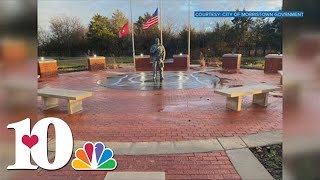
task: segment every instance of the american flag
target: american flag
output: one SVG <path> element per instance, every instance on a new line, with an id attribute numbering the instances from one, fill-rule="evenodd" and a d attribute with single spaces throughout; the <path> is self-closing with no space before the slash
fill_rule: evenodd
<path id="1" fill-rule="evenodd" d="M 158 23 L 158 7 L 150 19 L 147 20 L 147 21 L 143 23 L 143 30 L 147 29 L 153 25 Z"/>

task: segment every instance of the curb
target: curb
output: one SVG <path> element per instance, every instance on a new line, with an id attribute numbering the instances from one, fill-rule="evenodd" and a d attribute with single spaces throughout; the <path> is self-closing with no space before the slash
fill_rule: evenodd
<path id="1" fill-rule="evenodd" d="M 176 141 L 154 142 L 103 142 L 105 146 L 112 149 L 115 155 L 160 155 L 177 154 L 198 153 L 202 153 L 229 150 L 271 145 L 272 144 L 278 144 L 282 142 L 282 131 L 278 130 L 277 131 L 265 132 L 250 135 L 229 137 L 225 137 L 202 140 Z M 74 143 L 74 150 L 82 148 L 86 141 L 75 140 Z M 53 139 L 48 142 L 48 151 L 50 152 L 55 151 L 55 139 Z"/>
<path id="2" fill-rule="evenodd" d="M 227 150 L 226 152 L 231 162 L 238 173 L 242 180 L 274 180 L 274 179 L 271 175 L 266 169 L 254 155 L 248 148 L 242 148 L 244 149 Z"/>

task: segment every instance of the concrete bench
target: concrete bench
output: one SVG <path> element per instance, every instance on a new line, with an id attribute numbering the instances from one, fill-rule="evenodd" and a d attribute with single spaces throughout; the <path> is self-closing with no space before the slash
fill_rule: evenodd
<path id="1" fill-rule="evenodd" d="M 82 100 L 88 97 L 92 96 L 92 92 L 73 90 L 60 89 L 52 88 L 44 88 L 42 89 L 38 89 L 38 96 L 41 96 L 44 102 L 45 108 L 45 110 L 47 110 L 58 106 L 58 99 L 66 99 L 68 102 L 68 112 L 69 114 L 73 114 L 82 110 Z"/>
<path id="2" fill-rule="evenodd" d="M 270 92 L 282 89 L 279 87 L 270 85 L 260 84 L 261 85 L 256 85 L 239 87 L 223 89 L 219 89 L 215 90 L 215 93 L 222 95 L 227 97 L 227 102 L 226 104 L 227 108 L 231 109 L 235 111 L 241 111 L 242 97 L 248 95 L 253 95 L 253 103 L 256 104 L 266 107 L 268 104 L 268 98 L 269 92 Z"/>

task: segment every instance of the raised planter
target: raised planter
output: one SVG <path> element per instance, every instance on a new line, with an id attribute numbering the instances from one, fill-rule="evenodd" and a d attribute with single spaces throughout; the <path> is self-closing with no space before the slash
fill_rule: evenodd
<path id="1" fill-rule="evenodd" d="M 171 64 L 167 64 L 167 69 L 170 70 L 174 70 L 187 71 L 189 69 L 190 63 L 188 61 L 188 55 L 174 55 L 173 58 L 173 63 Z M 166 70 L 166 67 L 165 68 Z"/>
<path id="2" fill-rule="evenodd" d="M 93 71 L 104 70 L 106 67 L 106 58 L 104 57 L 98 56 L 96 57 L 90 57 L 87 59 L 88 65 L 88 67 L 89 71 Z"/>
<path id="3" fill-rule="evenodd" d="M 47 59 L 45 60 L 38 60 L 38 75 L 40 75 L 40 78 L 46 78 L 57 77 L 58 75 L 58 70 L 57 61 L 53 59 Z"/>
<path id="4" fill-rule="evenodd" d="M 146 55 L 142 56 L 136 56 L 135 59 L 135 67 L 137 71 L 152 71 L 152 63 L 150 59 L 150 56 L 149 55 Z"/>
<path id="5" fill-rule="evenodd" d="M 269 55 L 265 56 L 265 63 L 264 72 L 267 73 L 277 73 L 282 70 L 282 61 L 283 55 L 281 54 L 267 54 Z"/>
<path id="6" fill-rule="evenodd" d="M 166 59 L 165 64 L 164 70 L 167 71 L 185 71 L 189 69 L 188 56 L 189 55 L 175 55 L 174 54 L 173 59 Z M 137 71 L 152 71 L 152 63 L 149 55 L 146 55 L 142 56 L 136 56 L 135 59 L 135 67 Z"/>
<path id="7" fill-rule="evenodd" d="M 240 54 L 224 54 L 222 57 L 222 72 L 227 73 L 231 73 L 229 74 L 235 73 L 239 73 L 240 71 L 241 57 L 243 56 Z"/>

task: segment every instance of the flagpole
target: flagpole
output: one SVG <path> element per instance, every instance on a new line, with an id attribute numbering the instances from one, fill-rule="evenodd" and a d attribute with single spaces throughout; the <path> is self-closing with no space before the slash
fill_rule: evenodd
<path id="1" fill-rule="evenodd" d="M 135 66 L 136 68 L 135 53 L 135 49 L 134 34 L 134 25 L 132 11 L 132 0 L 130 0 L 130 7 L 131 21 L 131 27 L 132 41 L 133 55 L 134 68 Z"/>
<path id="2" fill-rule="evenodd" d="M 190 58 L 191 52 L 191 24 L 190 15 L 191 11 L 190 6 L 190 0 L 188 0 L 188 69 L 190 66 L 190 62 L 191 56 Z"/>
<path id="3" fill-rule="evenodd" d="M 162 23 L 162 0 L 160 0 L 160 29 L 161 43 L 163 46 L 163 36 Z"/>

